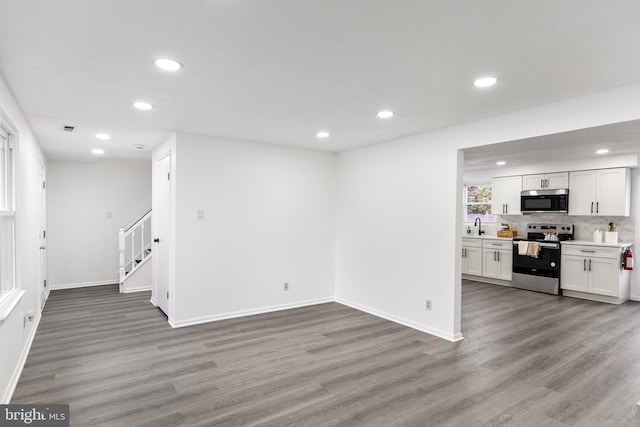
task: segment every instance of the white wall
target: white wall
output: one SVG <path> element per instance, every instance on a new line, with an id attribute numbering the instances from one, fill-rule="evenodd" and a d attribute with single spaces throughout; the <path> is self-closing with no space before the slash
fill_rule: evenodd
<path id="1" fill-rule="evenodd" d="M 17 128 L 19 136 L 16 164 L 16 279 L 17 287 L 25 290 L 25 294 L 7 318 L 0 323 L 0 404 L 7 404 L 17 382 L 28 352 L 40 315 L 39 293 L 41 288 L 39 269 L 39 232 L 41 227 L 38 222 L 40 191 L 40 165 L 46 166 L 46 160 L 24 116 L 4 82 L 0 77 L 0 107 Z M 34 321 L 24 323 L 23 317 L 29 312 L 35 313 Z"/>
<path id="2" fill-rule="evenodd" d="M 70 287 L 118 283 L 119 260 L 118 243 L 118 232 L 147 207 L 151 205 L 151 160 L 106 160 L 102 159 L 94 162 L 50 161 L 47 172 L 48 277 L 52 289 Z"/>
<path id="3" fill-rule="evenodd" d="M 333 300 L 334 292 L 335 206 L 335 155 L 331 153 L 179 134 L 177 139 L 175 183 L 176 187 L 175 294 L 173 315 L 169 318 L 174 326 Z M 205 212 L 204 221 L 196 218 L 199 209 Z M 289 290 L 285 292 L 282 285 L 289 283 Z"/>
<path id="4" fill-rule="evenodd" d="M 456 161 L 459 149 L 561 132 L 640 118 L 640 84 L 617 89 L 430 132 L 413 137 L 339 153 L 337 168 L 337 201 L 336 296 L 339 300 L 452 340 L 460 339 L 460 265 L 459 256 L 462 232 L 461 214 L 462 164 Z M 433 309 L 430 313 L 424 309 L 425 299 L 433 299 Z"/>
<path id="5" fill-rule="evenodd" d="M 633 250 L 634 254 L 634 269 L 631 273 L 631 283 L 630 292 L 632 300 L 640 301 L 640 219 L 640 169 L 632 169 L 631 185 L 632 189 L 631 198 L 631 210 L 634 233 L 634 239 L 633 237 L 634 246 Z"/>

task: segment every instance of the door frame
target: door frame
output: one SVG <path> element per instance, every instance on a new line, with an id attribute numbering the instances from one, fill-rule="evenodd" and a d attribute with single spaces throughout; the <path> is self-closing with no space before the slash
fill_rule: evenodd
<path id="1" fill-rule="evenodd" d="M 159 210 L 159 193 L 160 189 L 159 182 L 159 162 L 169 158 L 169 171 L 170 175 L 169 194 L 168 230 L 168 246 L 169 267 L 168 290 L 170 295 L 174 295 L 174 270 L 175 266 L 174 247 L 174 208 L 173 204 L 175 191 L 173 154 L 171 148 L 153 155 L 153 174 L 152 179 L 153 183 L 152 200 L 152 239 L 158 238 L 158 221 L 156 220 Z M 158 303 L 160 300 L 158 278 L 159 267 L 157 251 L 154 247 L 156 253 L 152 257 L 152 290 L 151 303 L 164 312 L 167 316 L 170 323 L 173 316 L 174 307 L 173 298 L 169 298 L 166 305 L 166 312 Z"/>

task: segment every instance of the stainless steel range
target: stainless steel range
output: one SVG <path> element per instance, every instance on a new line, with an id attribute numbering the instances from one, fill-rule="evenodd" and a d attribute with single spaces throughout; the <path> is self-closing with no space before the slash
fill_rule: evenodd
<path id="1" fill-rule="evenodd" d="M 513 239 L 513 264 L 512 287 L 557 295 L 560 295 L 560 277 L 561 241 L 574 239 L 574 226 L 570 224 L 527 224 L 527 238 Z"/>

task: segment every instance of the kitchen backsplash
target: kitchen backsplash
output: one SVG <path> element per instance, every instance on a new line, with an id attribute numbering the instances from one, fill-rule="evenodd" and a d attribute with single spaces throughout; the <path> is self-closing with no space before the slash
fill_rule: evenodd
<path id="1" fill-rule="evenodd" d="M 497 216 L 497 223 L 492 223 L 482 224 L 482 227 L 485 232 L 485 236 L 489 237 L 496 236 L 497 231 L 501 228 L 501 223 L 506 223 L 511 224 L 513 229 L 517 231 L 519 237 L 525 237 L 527 233 L 526 225 L 529 223 L 573 224 L 575 226 L 574 231 L 574 236 L 575 240 L 581 240 L 592 241 L 594 230 L 599 229 L 606 231 L 609 223 L 614 223 L 617 228 L 619 241 L 624 242 L 633 242 L 634 229 L 633 222 L 633 217 L 597 217 L 554 215 L 547 214 L 543 215 L 532 215 L 512 216 Z M 477 228 L 465 222 L 463 230 L 466 230 L 469 225 L 473 235 L 477 234 Z"/>

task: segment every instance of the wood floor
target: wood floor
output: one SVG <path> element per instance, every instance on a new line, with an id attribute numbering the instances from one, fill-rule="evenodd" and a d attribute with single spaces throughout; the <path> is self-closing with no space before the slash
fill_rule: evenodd
<path id="1" fill-rule="evenodd" d="M 149 293 L 119 294 L 117 286 L 54 291 L 50 297 L 12 403 L 70 403 L 73 426 L 387 426 L 640 426 L 640 413 L 636 404 L 640 399 L 640 303 L 632 302 L 617 306 L 466 281 L 463 286 L 463 341 L 454 344 L 334 303 L 171 330 L 164 316 L 148 302 Z"/>

